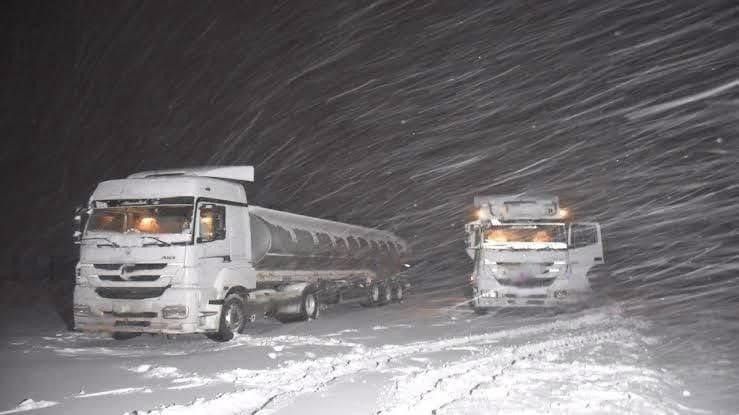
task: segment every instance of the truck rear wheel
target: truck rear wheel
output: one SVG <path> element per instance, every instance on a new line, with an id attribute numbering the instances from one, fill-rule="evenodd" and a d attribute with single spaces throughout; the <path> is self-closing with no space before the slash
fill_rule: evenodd
<path id="1" fill-rule="evenodd" d="M 379 284 L 373 283 L 368 289 L 367 296 L 365 300 L 360 303 L 361 305 L 366 307 L 375 306 L 380 303 L 381 295 L 381 288 Z"/>
<path id="2" fill-rule="evenodd" d="M 382 299 L 381 300 L 380 305 L 385 305 L 391 303 L 393 300 L 393 291 L 394 287 L 392 285 L 388 284 L 383 284 L 381 288 L 382 295 Z"/>
<path id="3" fill-rule="evenodd" d="M 245 303 L 243 297 L 238 294 L 229 294 L 226 298 L 222 307 L 219 328 L 217 332 L 213 333 L 208 333 L 207 337 L 214 341 L 225 342 L 231 340 L 236 333 L 241 333 L 246 323 L 247 319 L 245 311 Z"/>

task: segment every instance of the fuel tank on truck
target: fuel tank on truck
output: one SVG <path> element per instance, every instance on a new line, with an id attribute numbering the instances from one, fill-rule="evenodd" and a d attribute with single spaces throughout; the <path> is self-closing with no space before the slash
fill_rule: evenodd
<path id="1" fill-rule="evenodd" d="M 252 259 L 253 265 L 257 271 L 326 270 L 346 271 L 351 270 L 370 270 L 379 278 L 390 277 L 400 272 L 402 264 L 402 257 L 406 254 L 407 246 L 403 240 L 388 232 L 285 212 L 268 209 L 253 205 L 249 208 Z"/>

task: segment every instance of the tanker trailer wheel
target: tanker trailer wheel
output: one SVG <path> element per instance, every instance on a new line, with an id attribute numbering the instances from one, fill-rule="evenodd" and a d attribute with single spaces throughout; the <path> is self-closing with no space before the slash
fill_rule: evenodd
<path id="1" fill-rule="evenodd" d="M 399 282 L 393 286 L 393 297 L 395 301 L 401 302 L 404 300 L 405 296 L 405 288 L 402 282 Z"/>
<path id="2" fill-rule="evenodd" d="M 234 337 L 235 333 L 242 333 L 247 320 L 244 300 L 239 294 L 230 294 L 225 299 L 222 308 L 218 332 L 205 334 L 209 339 L 220 342 L 225 342 L 230 340 Z"/>
<path id="3" fill-rule="evenodd" d="M 382 291 L 380 285 L 376 283 L 372 283 L 368 289 L 367 296 L 365 300 L 360 303 L 361 305 L 366 307 L 375 306 L 379 304 L 381 300 L 381 295 Z"/>
<path id="4" fill-rule="evenodd" d="M 381 291 L 382 297 L 380 303 L 380 305 L 385 305 L 391 303 L 393 299 L 393 286 L 389 284 L 383 284 L 381 287 Z"/>
<path id="5" fill-rule="evenodd" d="M 305 289 L 301 295 L 300 312 L 300 319 L 305 320 L 316 319 L 319 314 L 319 301 L 315 291 L 311 289 Z"/>

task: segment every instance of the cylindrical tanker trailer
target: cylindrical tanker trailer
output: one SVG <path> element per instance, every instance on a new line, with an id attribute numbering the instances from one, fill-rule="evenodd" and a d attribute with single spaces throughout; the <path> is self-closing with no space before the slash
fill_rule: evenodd
<path id="1" fill-rule="evenodd" d="M 86 207 L 80 209 L 76 218 L 81 227 L 74 235 L 80 246 L 80 260 L 77 266 L 74 300 L 75 329 L 112 332 L 115 338 L 122 339 L 142 333 L 204 333 L 215 340 L 227 340 L 245 329 L 248 322 L 265 316 L 285 320 L 317 318 L 321 304 L 356 298 L 364 306 L 381 305 L 404 299 L 407 283 L 400 277 L 407 248 L 405 242 L 388 232 L 249 205 L 243 183 L 253 180 L 253 168 L 248 165 L 144 172 L 98 184 Z"/>

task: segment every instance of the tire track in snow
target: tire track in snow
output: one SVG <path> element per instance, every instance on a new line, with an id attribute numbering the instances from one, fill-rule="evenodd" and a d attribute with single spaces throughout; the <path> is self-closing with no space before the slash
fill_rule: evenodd
<path id="1" fill-rule="evenodd" d="M 255 415 L 270 413 L 288 404 L 299 395 L 319 391 L 339 380 L 364 372 L 387 373 L 394 370 L 390 364 L 415 355 L 446 351 L 454 347 L 491 345 L 503 339 L 514 342 L 559 331 L 570 333 L 577 330 L 592 329 L 600 330 L 617 322 L 625 325 L 626 319 L 601 312 L 568 320 L 558 320 L 553 322 L 484 334 L 410 343 L 405 345 L 387 345 L 376 348 L 367 348 L 357 344 L 351 352 L 312 360 L 286 362 L 276 368 L 255 370 L 237 369 L 218 374 L 219 379 L 232 382 L 239 390 L 208 400 L 198 400 L 186 405 L 175 405 L 154 410 L 134 413 L 139 414 L 193 414 L 211 411 L 227 414 L 251 413 Z"/>
<path id="2" fill-rule="evenodd" d="M 706 413 L 670 398 L 680 385 L 667 374 L 643 367 L 635 356 L 624 360 L 634 360 L 632 365 L 619 363 L 628 349 L 643 348 L 645 339 L 638 332 L 626 327 L 605 327 L 601 330 L 588 329 L 581 333 L 556 333 L 560 338 L 491 350 L 494 355 L 472 357 L 463 361 L 396 378 L 393 389 L 382 399 L 389 402 L 375 414 L 382 415 L 417 413 L 421 414 L 464 413 L 591 413 L 601 411 L 611 413 L 651 413 L 659 414 Z M 613 346 L 615 356 L 602 350 L 604 345 Z M 575 360 L 566 353 L 577 353 Z M 586 364 L 577 359 L 586 359 Z"/>
<path id="3" fill-rule="evenodd" d="M 447 367 L 432 369 L 413 375 L 413 378 L 422 380 L 430 376 L 435 379 L 432 386 L 424 390 L 411 399 L 410 403 L 396 406 L 376 412 L 377 415 L 418 412 L 435 414 L 439 411 L 473 394 L 484 385 L 493 383 L 521 360 L 531 359 L 545 352 L 556 354 L 566 351 L 579 349 L 586 345 L 595 344 L 620 337 L 630 337 L 634 332 L 623 328 L 618 328 L 605 331 L 600 330 L 563 338 L 518 346 L 501 348 L 494 351 L 495 356 L 480 357 L 453 364 Z M 455 389 L 455 393 L 451 394 L 448 387 L 441 388 L 447 381 L 470 376 L 470 381 L 463 380 Z M 493 372 L 493 375 L 487 375 L 475 376 L 481 367 L 485 367 L 485 372 Z M 396 394 L 409 393 L 396 387 Z"/>

